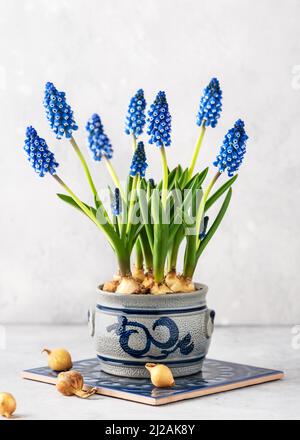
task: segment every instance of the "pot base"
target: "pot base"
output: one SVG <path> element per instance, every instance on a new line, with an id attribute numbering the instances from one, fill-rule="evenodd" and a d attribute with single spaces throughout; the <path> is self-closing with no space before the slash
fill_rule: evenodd
<path id="1" fill-rule="evenodd" d="M 149 378 L 149 372 L 146 370 L 144 365 L 139 366 L 121 365 L 110 365 L 98 357 L 101 366 L 101 370 L 106 373 L 114 376 L 141 379 Z M 184 377 L 196 374 L 201 372 L 203 367 L 204 357 L 202 360 L 195 363 L 191 365 L 184 365 L 174 366 L 170 365 L 166 362 L 161 361 L 153 362 L 155 363 L 167 365 L 171 370 L 174 378 Z"/>

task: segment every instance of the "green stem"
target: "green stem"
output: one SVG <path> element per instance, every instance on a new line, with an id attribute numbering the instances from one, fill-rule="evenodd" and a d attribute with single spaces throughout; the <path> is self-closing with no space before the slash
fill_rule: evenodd
<path id="1" fill-rule="evenodd" d="M 123 250 L 119 250 L 116 252 L 120 274 L 123 277 L 129 277 L 133 274 L 131 272 L 130 257 L 130 253 L 125 249 L 121 249 Z"/>
<path id="2" fill-rule="evenodd" d="M 146 266 L 148 272 L 153 270 L 153 256 L 147 233 L 145 228 L 144 227 L 141 231 L 140 236 L 140 240 L 142 248 L 144 259 Z"/>
<path id="3" fill-rule="evenodd" d="M 165 260 L 164 256 L 159 252 L 155 252 L 154 254 L 153 265 L 154 271 L 153 269 L 153 274 L 155 282 L 159 284 L 163 282 L 164 278 Z"/>
<path id="4" fill-rule="evenodd" d="M 185 252 L 184 265 L 183 276 L 187 278 L 193 278 L 194 273 L 196 266 L 197 261 L 196 252 L 196 241 L 195 236 L 191 235 L 190 235 L 186 237 L 187 243 Z"/>
<path id="5" fill-rule="evenodd" d="M 70 140 L 71 144 L 73 147 L 81 162 L 83 167 L 88 181 L 92 191 L 95 198 L 97 198 L 97 190 L 94 183 L 88 166 L 83 154 L 80 149 L 74 138 L 73 139 L 73 135 Z"/>
<path id="6" fill-rule="evenodd" d="M 111 163 L 111 161 L 105 156 L 104 155 L 104 159 L 108 170 L 115 185 L 120 191 L 121 196 L 124 201 L 125 201 L 125 195 L 119 179 L 115 170 Z"/>
<path id="7" fill-rule="evenodd" d="M 202 219 L 205 211 L 205 206 L 209 195 L 214 185 L 217 181 L 221 174 L 219 170 L 211 181 L 204 193 L 202 197 L 197 215 L 196 220 L 196 245 L 197 249 L 198 249 L 201 240 L 200 239 L 199 234 L 200 236 L 200 231 Z"/>
<path id="8" fill-rule="evenodd" d="M 204 122 L 201 128 L 201 129 L 196 145 L 193 156 L 191 164 L 189 169 L 188 180 L 190 180 L 193 176 L 196 164 L 199 154 L 203 141 L 206 130 L 205 121 Z"/>
<path id="9" fill-rule="evenodd" d="M 167 201 L 168 183 L 168 173 L 169 175 L 167 160 L 165 147 L 163 146 L 160 148 L 162 160 L 163 176 L 162 198 L 162 204 L 163 208 L 166 208 Z"/>
<path id="10" fill-rule="evenodd" d="M 138 173 L 134 178 L 133 181 L 131 192 L 130 202 L 129 206 L 128 215 L 128 221 L 127 226 L 126 233 L 128 236 L 131 227 L 132 221 L 133 211 L 136 197 L 137 189 L 140 177 Z"/>
<path id="11" fill-rule="evenodd" d="M 137 139 L 135 135 L 133 135 L 133 152 L 135 152 L 137 148 Z"/>
<path id="12" fill-rule="evenodd" d="M 144 262 L 142 246 L 140 239 L 141 238 L 139 238 L 136 243 L 135 249 L 136 251 L 136 267 L 138 270 L 142 270 L 143 268 Z"/>
<path id="13" fill-rule="evenodd" d="M 176 234 L 169 253 L 168 260 L 168 270 L 169 272 L 178 270 L 177 269 L 177 263 L 180 246 L 184 237 L 184 228 L 180 228 Z"/>

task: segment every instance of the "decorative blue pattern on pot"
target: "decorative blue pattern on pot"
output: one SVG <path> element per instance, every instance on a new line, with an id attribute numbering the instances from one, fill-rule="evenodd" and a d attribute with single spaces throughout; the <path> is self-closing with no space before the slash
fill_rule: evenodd
<path id="1" fill-rule="evenodd" d="M 111 332 L 115 331 L 116 335 L 119 336 L 119 344 L 126 353 L 135 358 L 150 358 L 154 360 L 164 360 L 171 354 L 179 350 L 182 355 L 189 355 L 194 349 L 194 344 L 192 341 L 191 334 L 187 333 L 182 339 L 179 339 L 179 332 L 178 327 L 172 319 L 168 317 L 162 317 L 155 321 L 152 327 L 153 331 L 155 331 L 157 327 L 164 327 L 168 329 L 169 333 L 169 339 L 165 342 L 160 342 L 153 337 L 146 326 L 136 321 L 130 321 L 124 316 L 119 316 L 117 323 L 107 327 L 107 331 Z M 138 350 L 131 347 L 129 341 L 131 335 L 139 333 L 141 331 L 146 338 L 146 343 L 143 349 Z M 151 345 L 153 345 L 161 350 L 160 355 L 155 356 L 151 355 L 152 356 L 147 355 L 151 349 Z"/>

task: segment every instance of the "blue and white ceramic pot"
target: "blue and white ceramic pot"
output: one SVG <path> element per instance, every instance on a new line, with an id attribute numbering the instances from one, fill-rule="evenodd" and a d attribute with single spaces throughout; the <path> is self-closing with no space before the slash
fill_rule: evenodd
<path id="1" fill-rule="evenodd" d="M 91 334 L 95 340 L 97 355 L 103 371 L 113 375 L 128 377 L 144 378 L 150 375 L 145 368 L 145 363 L 162 363 L 170 367 L 175 377 L 191 375 L 201 371 L 203 362 L 209 348 L 213 331 L 215 313 L 207 308 L 206 302 L 207 286 L 198 283 L 196 292 L 191 293 L 164 295 L 121 295 L 98 290 L 96 309 L 89 312 L 89 322 Z"/>

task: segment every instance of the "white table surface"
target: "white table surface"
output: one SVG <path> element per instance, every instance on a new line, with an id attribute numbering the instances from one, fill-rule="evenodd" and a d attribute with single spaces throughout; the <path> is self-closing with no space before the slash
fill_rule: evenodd
<path id="1" fill-rule="evenodd" d="M 124 419 L 132 420 L 147 419 L 152 420 L 171 419 L 192 419 L 196 420 L 215 419 L 300 419 L 300 350 L 292 347 L 292 327 L 216 327 L 209 357 L 216 359 L 248 364 L 268 368 L 284 370 L 286 375 L 285 380 L 176 403 L 161 407 L 152 407 L 102 396 L 95 396 L 88 400 L 82 400 L 75 397 L 68 398 L 60 395 L 53 386 L 20 379 L 21 370 L 46 365 L 46 355 L 41 354 L 42 348 L 66 347 L 72 354 L 74 360 L 84 359 L 94 357 L 93 347 L 86 326 L 6 326 L 6 349 L 0 351 L 0 391 L 9 391 L 17 398 L 18 408 L 15 420 L 28 419 L 101 419 L 105 420 Z"/>

